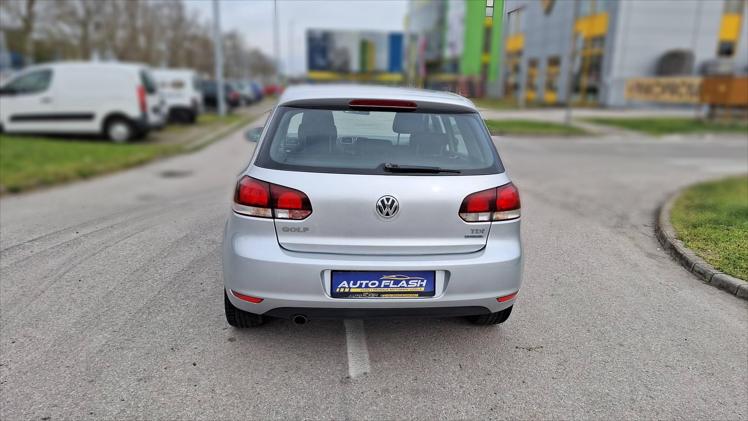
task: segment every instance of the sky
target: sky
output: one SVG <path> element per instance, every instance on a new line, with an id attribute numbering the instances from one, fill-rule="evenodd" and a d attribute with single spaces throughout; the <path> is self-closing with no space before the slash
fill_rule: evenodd
<path id="1" fill-rule="evenodd" d="M 320 29 L 402 31 L 407 7 L 407 0 L 277 0 L 279 28 L 279 44 L 281 68 L 293 75 L 306 73 L 306 58 L 305 35 L 307 28 Z M 245 36 L 245 41 L 252 47 L 256 47 L 272 57 L 273 51 L 273 11 L 274 5 L 272 0 L 220 0 L 221 27 L 225 31 L 235 29 Z M 212 18 L 212 0 L 186 0 L 188 8 L 197 11 L 207 19 Z"/>

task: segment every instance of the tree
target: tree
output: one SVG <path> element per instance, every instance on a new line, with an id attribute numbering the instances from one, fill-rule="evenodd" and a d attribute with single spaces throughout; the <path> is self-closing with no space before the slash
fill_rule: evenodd
<path id="1" fill-rule="evenodd" d="M 194 69 L 203 74 L 213 74 L 213 43 L 210 22 L 202 19 L 196 11 L 188 12 L 183 0 L 164 1 L 146 0 L 30 0 L 0 0 L 0 30 L 5 31 L 11 51 L 23 51 L 30 61 L 69 59 L 89 59 L 96 58 L 145 63 L 157 67 L 185 67 Z M 249 47 L 239 32 L 230 31 L 223 34 L 226 76 L 232 78 L 268 76 L 275 71 L 272 61 L 258 50 Z"/>
<path id="2" fill-rule="evenodd" d="M 107 2 L 94 0 L 57 0 L 51 11 L 55 25 L 47 29 L 52 42 L 59 48 L 72 47 L 73 52 L 69 54 L 78 59 L 90 59 L 95 51 L 102 45 L 98 32 L 101 26 L 99 20 L 104 13 Z"/>
<path id="3" fill-rule="evenodd" d="M 0 2 L 0 22 L 3 29 L 8 27 L 8 32 L 13 32 L 17 35 L 15 43 L 10 44 L 16 44 L 18 49 L 23 53 L 27 60 L 33 62 L 35 55 L 35 50 L 34 31 L 36 26 L 38 15 L 38 7 L 37 0 L 4 0 Z M 20 22 L 20 27 L 13 27 L 15 22 Z"/>

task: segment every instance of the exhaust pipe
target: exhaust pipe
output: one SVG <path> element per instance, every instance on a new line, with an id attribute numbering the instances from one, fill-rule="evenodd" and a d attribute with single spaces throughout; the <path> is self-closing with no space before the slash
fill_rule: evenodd
<path id="1" fill-rule="evenodd" d="M 293 323 L 297 325 L 302 325 L 308 322 L 306 321 L 308 320 L 306 316 L 299 314 L 295 315 L 292 318 Z"/>

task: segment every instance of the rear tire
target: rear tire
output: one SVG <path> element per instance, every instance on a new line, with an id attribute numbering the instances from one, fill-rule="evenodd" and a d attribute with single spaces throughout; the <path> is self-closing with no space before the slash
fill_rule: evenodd
<path id="1" fill-rule="evenodd" d="M 506 321 L 509 317 L 512 311 L 513 306 L 511 306 L 506 309 L 498 312 L 483 315 L 475 316 L 469 316 L 468 319 L 472 324 L 484 326 L 501 324 Z"/>
<path id="2" fill-rule="evenodd" d="M 224 291 L 225 313 L 226 319 L 229 324 L 230 325 L 237 328 L 242 328 L 257 327 L 265 323 L 265 317 L 244 311 L 235 307 L 228 298 L 226 291 Z"/>
<path id="3" fill-rule="evenodd" d="M 104 129 L 105 134 L 108 139 L 115 143 L 125 143 L 135 138 L 137 134 L 135 127 L 129 120 L 121 117 L 115 117 L 108 120 Z"/>
<path id="4" fill-rule="evenodd" d="M 172 111 L 172 116 L 171 120 L 183 124 L 193 124 L 196 120 L 196 116 L 194 111 L 187 109 L 177 109 Z"/>

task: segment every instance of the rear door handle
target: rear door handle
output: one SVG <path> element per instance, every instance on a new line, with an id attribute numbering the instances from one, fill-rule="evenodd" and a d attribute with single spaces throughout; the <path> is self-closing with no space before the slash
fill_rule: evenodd
<path id="1" fill-rule="evenodd" d="M 52 102 L 52 98 L 50 97 L 42 97 L 40 100 L 41 103 L 47 104 Z"/>

